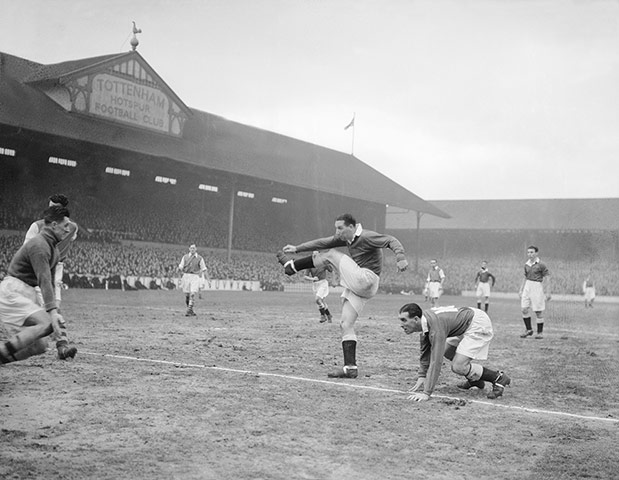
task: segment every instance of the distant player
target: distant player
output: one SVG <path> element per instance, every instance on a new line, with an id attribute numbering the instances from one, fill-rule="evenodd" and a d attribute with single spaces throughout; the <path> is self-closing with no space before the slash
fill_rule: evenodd
<path id="1" fill-rule="evenodd" d="M 593 303 L 596 296 L 595 284 L 590 275 L 588 275 L 583 283 L 582 289 L 583 291 L 585 304 L 585 308 L 593 308 Z"/>
<path id="2" fill-rule="evenodd" d="M 409 400 L 420 402 L 429 400 L 439 377 L 444 357 L 451 361 L 451 368 L 453 372 L 466 378 L 458 387 L 467 390 L 473 387 L 484 389 L 486 380 L 492 383 L 492 390 L 487 395 L 488 399 L 496 399 L 503 395 L 505 387 L 511 383 L 511 379 L 503 372 L 484 367 L 472 360 L 486 360 L 488 356 L 489 346 L 493 336 L 493 330 L 491 320 L 485 312 L 469 307 L 457 308 L 453 306 L 437 308 L 423 311 L 415 302 L 401 306 L 398 317 L 406 334 L 420 332 L 420 366 L 416 383 L 410 390 Z"/>
<path id="3" fill-rule="evenodd" d="M 358 370 L 356 359 L 357 336 L 355 330 L 355 322 L 367 302 L 376 294 L 383 265 L 383 248 L 389 248 L 395 253 L 398 271 L 404 271 L 408 265 L 402 245 L 395 237 L 363 229 L 351 214 L 342 214 L 335 219 L 335 234 L 331 237 L 316 239 L 297 245 L 287 245 L 276 255 L 287 275 L 293 275 L 299 271 L 315 267 L 321 268 L 329 264 L 339 275 L 341 284 L 344 288 L 342 295 L 342 308 L 340 325 L 342 333 L 342 345 L 345 365 L 328 374 L 332 378 L 357 378 Z M 286 255 L 298 252 L 314 252 L 309 256 L 297 259 L 291 259 Z M 348 247 L 349 256 L 335 249 L 344 246 Z"/>
<path id="4" fill-rule="evenodd" d="M 183 273 L 181 281 L 182 288 L 185 295 L 185 301 L 187 308 L 185 316 L 196 316 L 194 311 L 195 297 L 199 291 L 201 278 L 206 277 L 209 287 L 211 282 L 205 262 L 202 256 L 198 254 L 195 244 L 189 246 L 189 252 L 183 256 L 179 264 L 178 269 Z"/>
<path id="5" fill-rule="evenodd" d="M 484 311 L 488 313 L 489 305 L 489 300 L 491 289 L 495 284 L 496 280 L 493 274 L 488 271 L 487 266 L 487 261 L 482 261 L 480 270 L 477 272 L 475 280 L 476 284 L 477 308 L 481 310 L 482 300 L 484 304 Z M 490 280 L 492 281 L 492 285 L 490 285 Z"/>
<path id="6" fill-rule="evenodd" d="M 427 295 L 430 300 L 432 307 L 438 306 L 438 299 L 442 296 L 443 290 L 443 284 L 446 277 L 443 269 L 439 267 L 436 259 L 432 259 L 430 262 L 430 269 L 426 280 L 427 290 Z"/>
<path id="7" fill-rule="evenodd" d="M 545 302 L 551 299 L 550 290 L 550 273 L 545 264 L 540 261 L 538 253 L 539 249 L 535 246 L 529 246 L 527 250 L 527 255 L 528 259 L 524 266 L 524 278 L 519 293 L 521 300 L 522 315 L 526 330 L 521 336 L 521 338 L 531 337 L 534 333 L 531 324 L 531 316 L 530 311 L 532 310 L 536 313 L 537 330 L 536 339 L 543 339 L 544 320 Z M 543 281 L 547 278 L 547 294 L 544 293 Z"/>
<path id="8" fill-rule="evenodd" d="M 9 363 L 45 353 L 47 349 L 47 338 L 54 332 L 58 335 L 63 320 L 58 311 L 54 290 L 53 281 L 56 266 L 60 256 L 57 246 L 71 231 L 69 224 L 69 212 L 64 206 L 52 206 L 44 211 L 44 226 L 39 234 L 24 244 L 13 257 L 8 268 L 7 275 L 0 284 L 0 318 L 9 336 L 8 340 L 0 343 L 0 363 Z M 41 305 L 35 287 L 40 287 L 43 300 Z"/>
<path id="9" fill-rule="evenodd" d="M 77 239 L 78 228 L 77 224 L 69 220 L 68 224 L 69 234 L 59 242 L 57 246 L 59 253 L 59 260 L 56 266 L 54 279 L 53 280 L 55 296 L 58 310 L 60 311 L 61 298 L 61 294 L 63 283 L 64 263 L 71 245 Z M 56 341 L 56 346 L 59 359 L 64 360 L 70 358 L 74 358 L 77 353 L 77 348 L 70 344 L 65 323 L 61 320 L 59 336 L 55 331 L 51 338 Z M 44 219 L 40 219 L 32 223 L 25 235 L 24 244 L 38 234 L 45 225 Z M 64 194 L 55 194 L 49 197 L 49 207 L 54 206 L 59 206 L 68 207 L 69 200 Z M 42 303 L 40 288 L 36 287 L 39 294 L 39 299 Z"/>
<path id="10" fill-rule="evenodd" d="M 306 270 L 305 279 L 313 282 L 312 285 L 316 303 L 318 307 L 320 315 L 320 323 L 329 322 L 327 323 L 332 323 L 332 316 L 326 303 L 326 299 L 329 294 L 329 282 L 327 278 L 327 272 L 331 271 L 331 267 L 328 265 L 323 268 L 313 268 Z"/>

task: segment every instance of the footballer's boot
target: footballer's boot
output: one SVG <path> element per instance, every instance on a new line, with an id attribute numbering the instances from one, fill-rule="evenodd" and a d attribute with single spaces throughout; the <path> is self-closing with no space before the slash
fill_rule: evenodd
<path id="1" fill-rule="evenodd" d="M 521 333 L 520 338 L 526 338 L 532 336 L 533 336 L 533 330 L 527 330 L 522 334 Z"/>
<path id="2" fill-rule="evenodd" d="M 67 344 L 66 342 L 59 342 L 57 345 L 57 349 L 58 359 L 62 360 L 73 359 L 76 355 L 78 350 L 75 346 Z"/>
<path id="3" fill-rule="evenodd" d="M 320 319 L 320 323 L 324 323 L 328 321 L 328 319 L 327 315 L 323 314 L 322 314 Z"/>
<path id="4" fill-rule="evenodd" d="M 188 307 L 187 311 L 186 312 L 185 316 L 189 317 L 192 316 L 196 316 L 195 312 L 194 312 L 192 307 Z"/>
<path id="5" fill-rule="evenodd" d="M 464 381 L 457 384 L 457 387 L 464 390 L 468 390 L 471 388 L 476 387 L 480 389 L 481 390 L 483 390 L 485 386 L 485 382 L 482 380 L 472 381 L 468 379 L 464 380 Z"/>
<path id="6" fill-rule="evenodd" d="M 505 373 L 501 371 L 497 377 L 493 385 L 492 391 L 488 393 L 487 398 L 494 399 L 498 398 L 503 395 L 505 387 L 509 386 L 512 380 Z"/>
<path id="7" fill-rule="evenodd" d="M 543 334 L 541 333 L 537 333 L 539 334 L 536 334 L 534 338 L 537 339 L 543 339 Z"/>
<path id="8" fill-rule="evenodd" d="M 294 260 L 289 257 L 282 251 L 278 251 L 276 255 L 278 261 L 284 268 L 285 274 L 289 276 L 293 275 L 298 273 L 294 265 Z"/>
<path id="9" fill-rule="evenodd" d="M 328 373 L 328 377 L 333 378 L 357 378 L 358 374 L 358 370 L 357 366 L 354 365 L 350 366 L 344 366 L 333 371 Z"/>

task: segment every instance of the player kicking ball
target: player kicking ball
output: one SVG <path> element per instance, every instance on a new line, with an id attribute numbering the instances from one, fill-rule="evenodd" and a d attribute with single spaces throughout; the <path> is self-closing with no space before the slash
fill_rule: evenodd
<path id="1" fill-rule="evenodd" d="M 388 248 L 394 252 L 398 271 L 404 271 L 408 265 L 402 245 L 395 237 L 364 229 L 351 214 L 342 214 L 335 219 L 335 234 L 331 237 L 317 239 L 296 245 L 287 244 L 277 255 L 278 260 L 287 275 L 293 275 L 297 272 L 311 268 L 323 268 L 330 267 L 339 274 L 340 283 L 344 288 L 342 295 L 342 306 L 340 322 L 344 365 L 329 373 L 328 378 L 357 378 L 358 372 L 356 357 L 357 336 L 355 330 L 355 324 L 365 305 L 377 292 L 383 264 L 383 256 L 382 249 Z M 293 259 L 287 255 L 302 252 L 314 252 L 305 257 Z M 347 247 L 349 256 L 335 249 L 337 247 Z"/>
<path id="2" fill-rule="evenodd" d="M 503 395 L 505 387 L 510 386 L 511 380 L 504 372 L 486 368 L 472 360 L 486 360 L 493 335 L 492 323 L 488 315 L 480 309 L 467 307 L 457 308 L 453 306 L 430 309 L 423 311 L 415 302 L 401 306 L 398 317 L 405 334 L 420 333 L 420 366 L 416 383 L 409 391 L 410 395 L 407 399 L 419 402 L 429 400 L 439 377 L 443 361 L 443 356 L 451 361 L 451 368 L 454 373 L 465 377 L 465 381 L 458 384 L 458 388 L 467 390 L 474 387 L 484 389 L 486 380 L 492 384 L 492 390 L 486 395 L 490 399 L 497 399 Z"/>

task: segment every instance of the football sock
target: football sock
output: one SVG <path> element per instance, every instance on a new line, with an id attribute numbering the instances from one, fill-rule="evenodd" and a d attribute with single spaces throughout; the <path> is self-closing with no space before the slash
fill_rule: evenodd
<path id="1" fill-rule="evenodd" d="M 539 334 L 543 333 L 543 331 L 544 323 L 542 322 L 538 323 L 537 324 L 537 333 Z"/>
<path id="2" fill-rule="evenodd" d="M 323 308 L 319 308 L 319 311 L 321 315 L 326 315 L 325 309 Z"/>
<path id="3" fill-rule="evenodd" d="M 329 317 L 331 317 L 331 314 L 328 308 L 325 308 L 325 314 Z"/>
<path id="4" fill-rule="evenodd" d="M 480 379 L 486 381 L 494 383 L 498 377 L 499 376 L 499 372 L 494 370 L 489 369 L 485 367 L 483 367 L 483 371 L 481 376 Z"/>
<path id="5" fill-rule="evenodd" d="M 309 256 L 293 260 L 294 267 L 297 272 L 303 270 L 311 268 L 314 268 L 313 258 L 311 255 Z"/>
<path id="6" fill-rule="evenodd" d="M 186 294 L 185 299 L 186 306 L 189 306 L 189 295 L 187 295 Z"/>
<path id="7" fill-rule="evenodd" d="M 13 355 L 18 351 L 14 346 L 11 341 L 7 341 L 3 343 L 5 344 L 0 344 L 0 363 L 9 363 L 17 360 L 17 358 Z"/>
<path id="8" fill-rule="evenodd" d="M 480 309 L 481 309 L 481 302 L 477 302 L 477 308 Z"/>
<path id="9" fill-rule="evenodd" d="M 523 319 L 525 326 L 525 327 L 527 331 L 532 330 L 531 323 L 531 317 L 524 317 Z"/>
<path id="10" fill-rule="evenodd" d="M 356 366 L 356 346 L 357 342 L 353 340 L 346 340 L 342 342 L 344 358 L 344 364 L 347 366 Z"/>
<path id="11" fill-rule="evenodd" d="M 485 303 L 485 304 L 484 308 L 485 312 L 488 312 L 489 307 L 489 303 Z"/>

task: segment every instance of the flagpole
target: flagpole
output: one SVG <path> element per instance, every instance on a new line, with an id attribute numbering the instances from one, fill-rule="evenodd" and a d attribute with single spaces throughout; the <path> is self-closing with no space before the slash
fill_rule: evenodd
<path id="1" fill-rule="evenodd" d="M 351 152 L 351 156 L 354 156 L 354 149 L 355 131 L 355 126 L 353 122 L 352 131 L 352 139 Z M 353 119 L 355 118 L 354 116 Z"/>
<path id="2" fill-rule="evenodd" d="M 355 123 L 356 113 L 353 113 L 353 117 L 351 121 L 349 123 L 343 130 L 347 130 L 352 127 L 352 135 L 351 152 L 351 156 L 354 156 L 354 150 L 355 130 Z"/>

